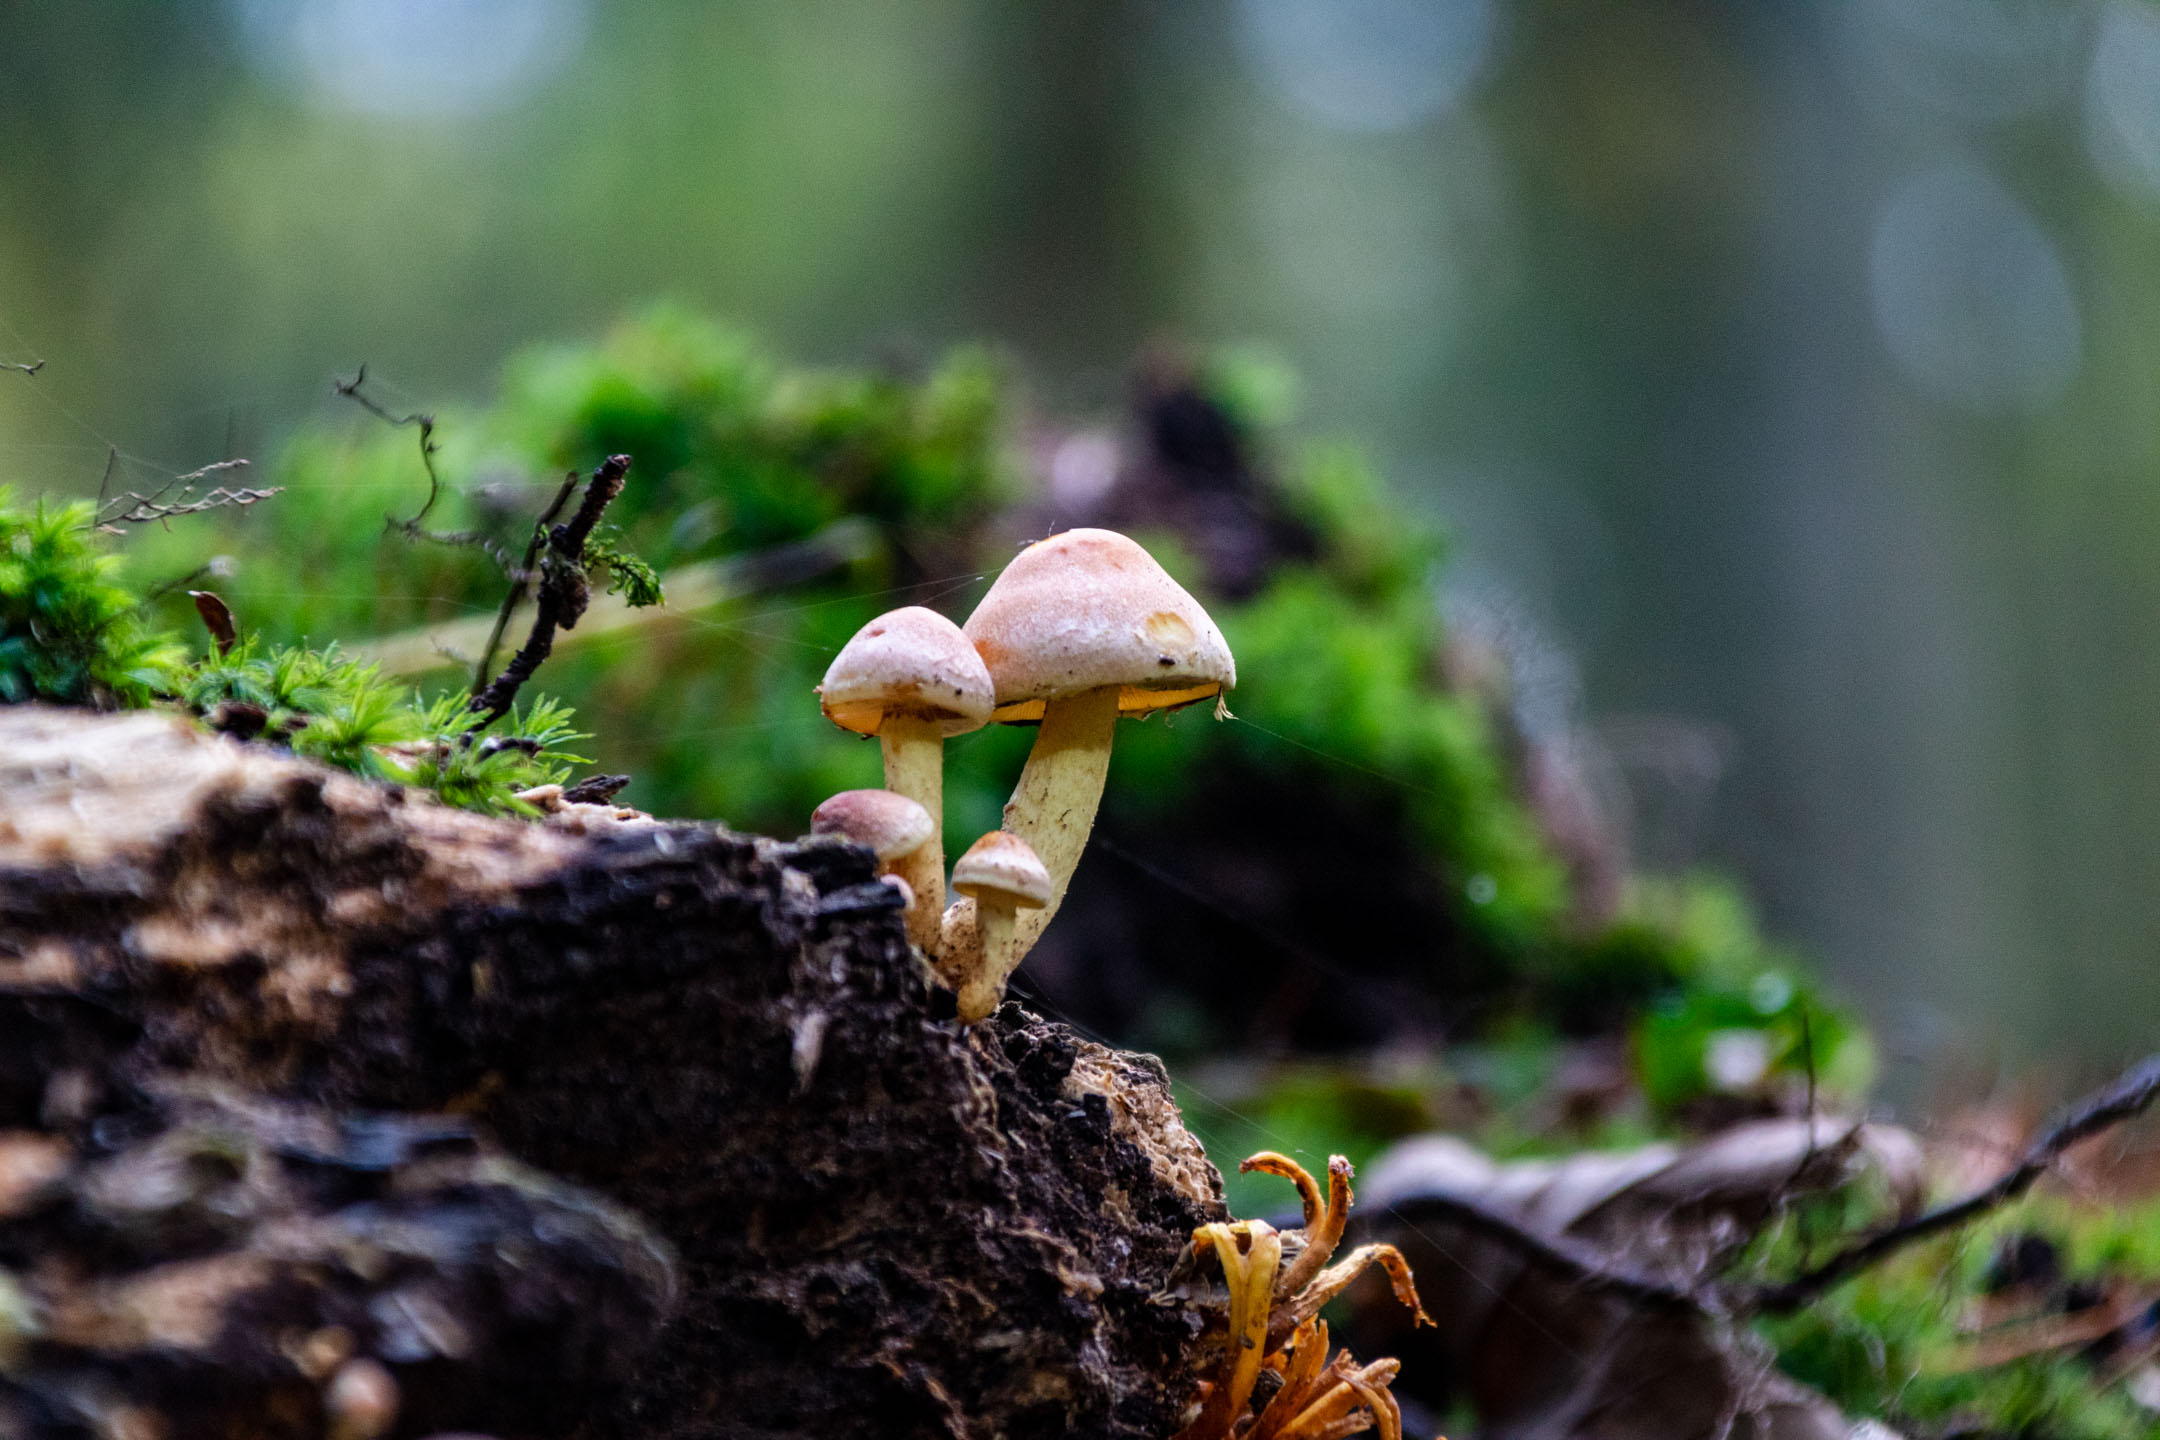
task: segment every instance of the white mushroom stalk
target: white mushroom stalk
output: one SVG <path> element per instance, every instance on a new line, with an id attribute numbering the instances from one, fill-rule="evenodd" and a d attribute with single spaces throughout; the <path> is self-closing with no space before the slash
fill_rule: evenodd
<path id="1" fill-rule="evenodd" d="M 1018 918 L 1015 943 L 1023 956 L 1060 906 L 1087 843 L 1106 780 L 1116 720 L 1217 698 L 1235 683 L 1234 659 L 1207 612 L 1130 538 L 1103 529 L 1073 529 L 1028 547 L 1008 565 L 964 627 L 996 685 L 995 721 L 1040 724 L 1036 743 L 1005 812 L 1004 829 L 1029 843 L 1052 878 L 1053 894 L 1047 904 Z M 980 943 L 973 914 L 963 906 L 945 920 L 943 945 L 967 950 Z"/>
<path id="2" fill-rule="evenodd" d="M 913 799 L 887 790 L 867 789 L 840 792 L 819 805 L 812 815 L 812 834 L 835 835 L 872 849 L 884 874 L 899 880 L 911 931 L 924 908 L 919 899 L 926 884 L 942 889 L 943 858 L 933 842 L 937 829 L 930 814 Z"/>
<path id="3" fill-rule="evenodd" d="M 1024 955 L 1015 930 L 1020 912 L 1037 910 L 1052 898 L 1052 878 L 1028 843 L 1016 835 L 1000 831 L 983 836 L 963 855 L 953 870 L 952 886 L 975 903 L 980 944 L 963 957 L 947 957 L 946 972 L 958 991 L 957 1017 L 964 1023 L 974 1023 L 991 1015 L 1001 1000 L 1007 980 Z"/>
<path id="4" fill-rule="evenodd" d="M 819 689 L 823 711 L 837 726 L 880 740 L 887 791 L 911 798 L 929 814 L 933 827 L 927 848 L 935 863 L 906 874 L 917 900 L 909 911 L 909 936 L 922 950 L 935 951 L 944 896 L 942 821 L 943 742 L 948 737 L 977 729 L 988 721 L 993 703 L 992 682 L 973 646 L 952 622 L 923 607 L 904 607 L 865 624 L 834 659 Z"/>

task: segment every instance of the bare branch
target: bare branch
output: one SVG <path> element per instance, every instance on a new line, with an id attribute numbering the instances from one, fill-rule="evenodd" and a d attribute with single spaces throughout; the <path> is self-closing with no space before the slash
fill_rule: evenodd
<path id="1" fill-rule="evenodd" d="M 197 492 L 197 483 L 216 475 L 247 468 L 249 461 L 237 458 L 220 461 L 174 477 L 147 495 L 131 491 L 105 501 L 105 482 L 100 487 L 101 500 L 95 523 L 108 530 L 122 524 L 137 524 L 165 520 L 215 509 L 249 506 L 281 493 L 283 487 L 251 488 L 218 486 L 206 492 Z M 109 458 L 106 478 L 109 483 L 111 462 Z"/>
<path id="2" fill-rule="evenodd" d="M 535 522 L 534 531 L 521 563 L 511 573 L 511 585 L 499 609 L 494 625 L 475 668 L 472 690 L 476 695 L 485 688 L 494 658 L 518 601 L 525 593 L 533 577 L 534 568 L 552 525 L 577 488 L 579 475 L 573 470 L 563 482 L 553 501 Z"/>
<path id="3" fill-rule="evenodd" d="M 550 653 L 557 628 L 572 629 L 590 601 L 590 584 L 582 565 L 585 544 L 609 504 L 621 493 L 631 461 L 628 455 L 609 456 L 593 473 L 577 511 L 569 521 L 548 528 L 546 548 L 541 556 L 536 618 L 527 640 L 502 673 L 472 697 L 468 708 L 486 715 L 483 725 L 492 723 L 510 710 L 518 691 Z"/>
<path id="4" fill-rule="evenodd" d="M 2017 1163 L 1991 1184 L 1964 1198 L 1866 1236 L 1794 1279 L 1764 1288 L 1747 1297 L 1745 1309 L 1782 1314 L 1803 1307 L 1835 1284 L 1915 1243 L 1967 1223 L 2022 1196 L 2072 1145 L 2145 1111 L 2160 1095 L 2160 1054 L 2131 1068 L 2109 1085 L 2075 1102 L 2028 1144 Z"/>
<path id="5" fill-rule="evenodd" d="M 504 556 L 483 533 L 467 531 L 441 532 L 425 529 L 425 521 L 439 500 L 444 487 L 434 459 L 438 448 L 432 439 L 436 419 L 426 412 L 395 413 L 366 393 L 367 368 L 363 363 L 349 381 L 333 381 L 333 392 L 342 398 L 349 399 L 394 428 L 418 427 L 420 456 L 429 482 L 428 496 L 419 510 L 405 520 L 386 515 L 386 526 L 413 538 L 447 545 L 480 547 L 508 569 Z"/>

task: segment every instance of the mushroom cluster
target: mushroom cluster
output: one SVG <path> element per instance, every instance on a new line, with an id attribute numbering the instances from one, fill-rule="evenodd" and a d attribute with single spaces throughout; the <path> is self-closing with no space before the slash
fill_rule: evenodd
<path id="1" fill-rule="evenodd" d="M 1073 529 L 1028 546 L 1005 568 L 963 627 L 919 606 L 896 610 L 871 621 L 840 651 L 818 689 L 825 715 L 845 729 L 881 740 L 887 791 L 849 792 L 821 805 L 816 828 L 869 845 L 909 892 L 908 933 L 959 994 L 959 1018 L 971 1024 L 995 1011 L 1008 979 L 1060 906 L 1086 845 L 1103 790 L 1117 721 L 1211 700 L 1224 716 L 1222 696 L 1237 680 L 1231 652 L 1206 611 L 1131 538 L 1100 529 Z M 993 723 L 1038 726 L 1034 745 L 1004 812 L 1002 828 L 976 841 L 951 873 L 956 899 L 946 906 L 942 830 L 943 741 Z M 889 802 L 865 799 L 889 793 L 927 815 L 929 831 L 904 850 L 890 848 L 915 831 Z"/>

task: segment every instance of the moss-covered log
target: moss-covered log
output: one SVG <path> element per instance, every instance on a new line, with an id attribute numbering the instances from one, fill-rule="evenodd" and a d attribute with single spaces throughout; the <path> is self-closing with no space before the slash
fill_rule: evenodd
<path id="1" fill-rule="evenodd" d="M 469 1411 L 434 1406 L 398 1423 L 589 1435 L 1166 1435 L 1189 1393 L 1194 1317 L 1150 1299 L 1194 1225 L 1221 1216 L 1219 1179 L 1179 1122 L 1155 1061 L 1104 1049 L 1015 1009 L 964 1032 L 912 949 L 867 851 L 822 842 L 788 845 L 578 805 L 535 823 L 472 817 L 149 714 L 108 718 L 26 707 L 0 711 L 0 1133 L 59 1149 L 73 1175 L 169 1131 L 174 1093 L 299 1105 L 320 1124 L 365 1126 L 381 1113 L 457 1115 L 525 1166 L 598 1193 L 678 1257 L 672 1319 L 653 1344 L 583 1345 L 580 1363 L 554 1366 L 546 1405 L 485 1392 L 525 1384 L 519 1365 L 475 1360 Z M 0 1349 L 0 1392 L 26 1396 L 58 1373 L 36 1331 L 55 1323 L 52 1225 L 0 1209 L 0 1291 L 14 1286 L 26 1343 Z M 320 1414 L 276 1400 L 303 1370 L 253 1338 L 211 1357 L 227 1390 L 262 1397 L 250 1421 L 261 1434 L 320 1434 Z M 363 1304 L 344 1328 L 414 1394 L 434 1393 Z M 160 1360 L 107 1362 L 102 1384 L 156 1406 Z M 656 1294 L 648 1248 L 625 1244 L 610 1283 L 626 1298 Z M 127 1253 L 137 1268 L 190 1257 L 177 1241 Z M 582 1309 L 546 1344 L 577 1347 Z"/>

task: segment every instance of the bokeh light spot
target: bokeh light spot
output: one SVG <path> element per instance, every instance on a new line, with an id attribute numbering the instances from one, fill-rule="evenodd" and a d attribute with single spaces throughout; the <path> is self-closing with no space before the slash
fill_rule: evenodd
<path id="1" fill-rule="evenodd" d="M 300 86 L 311 100 L 327 109 L 391 116 L 451 118 L 495 112 L 520 102 L 562 69 L 583 44 L 587 31 L 587 0 L 237 0 L 238 18 L 250 57 L 261 69 Z"/>
<path id="2" fill-rule="evenodd" d="M 1251 67 L 1269 90 L 1313 122 L 1335 130 L 1381 132 L 1404 129 L 1457 107 L 1486 64 L 1493 48 L 1497 20 L 1491 0 L 1242 0 L 1238 10 L 1238 31 Z"/>
<path id="3" fill-rule="evenodd" d="M 2086 140 L 2095 162 L 2112 183 L 2147 200 L 2160 199 L 2160 14 L 2147 4 L 2114 4 L 2104 14 L 2096 40 L 2086 95 Z"/>
<path id="4" fill-rule="evenodd" d="M 1976 412 L 2036 409 L 2054 401 L 2077 370 L 2081 328 L 2075 296 L 2056 248 L 2016 198 L 1977 167 L 1958 162 L 1909 179 L 1886 204 L 1876 222 L 1870 256 L 1870 292 L 1876 321 L 1890 353 L 1910 379 L 1939 399 Z"/>

